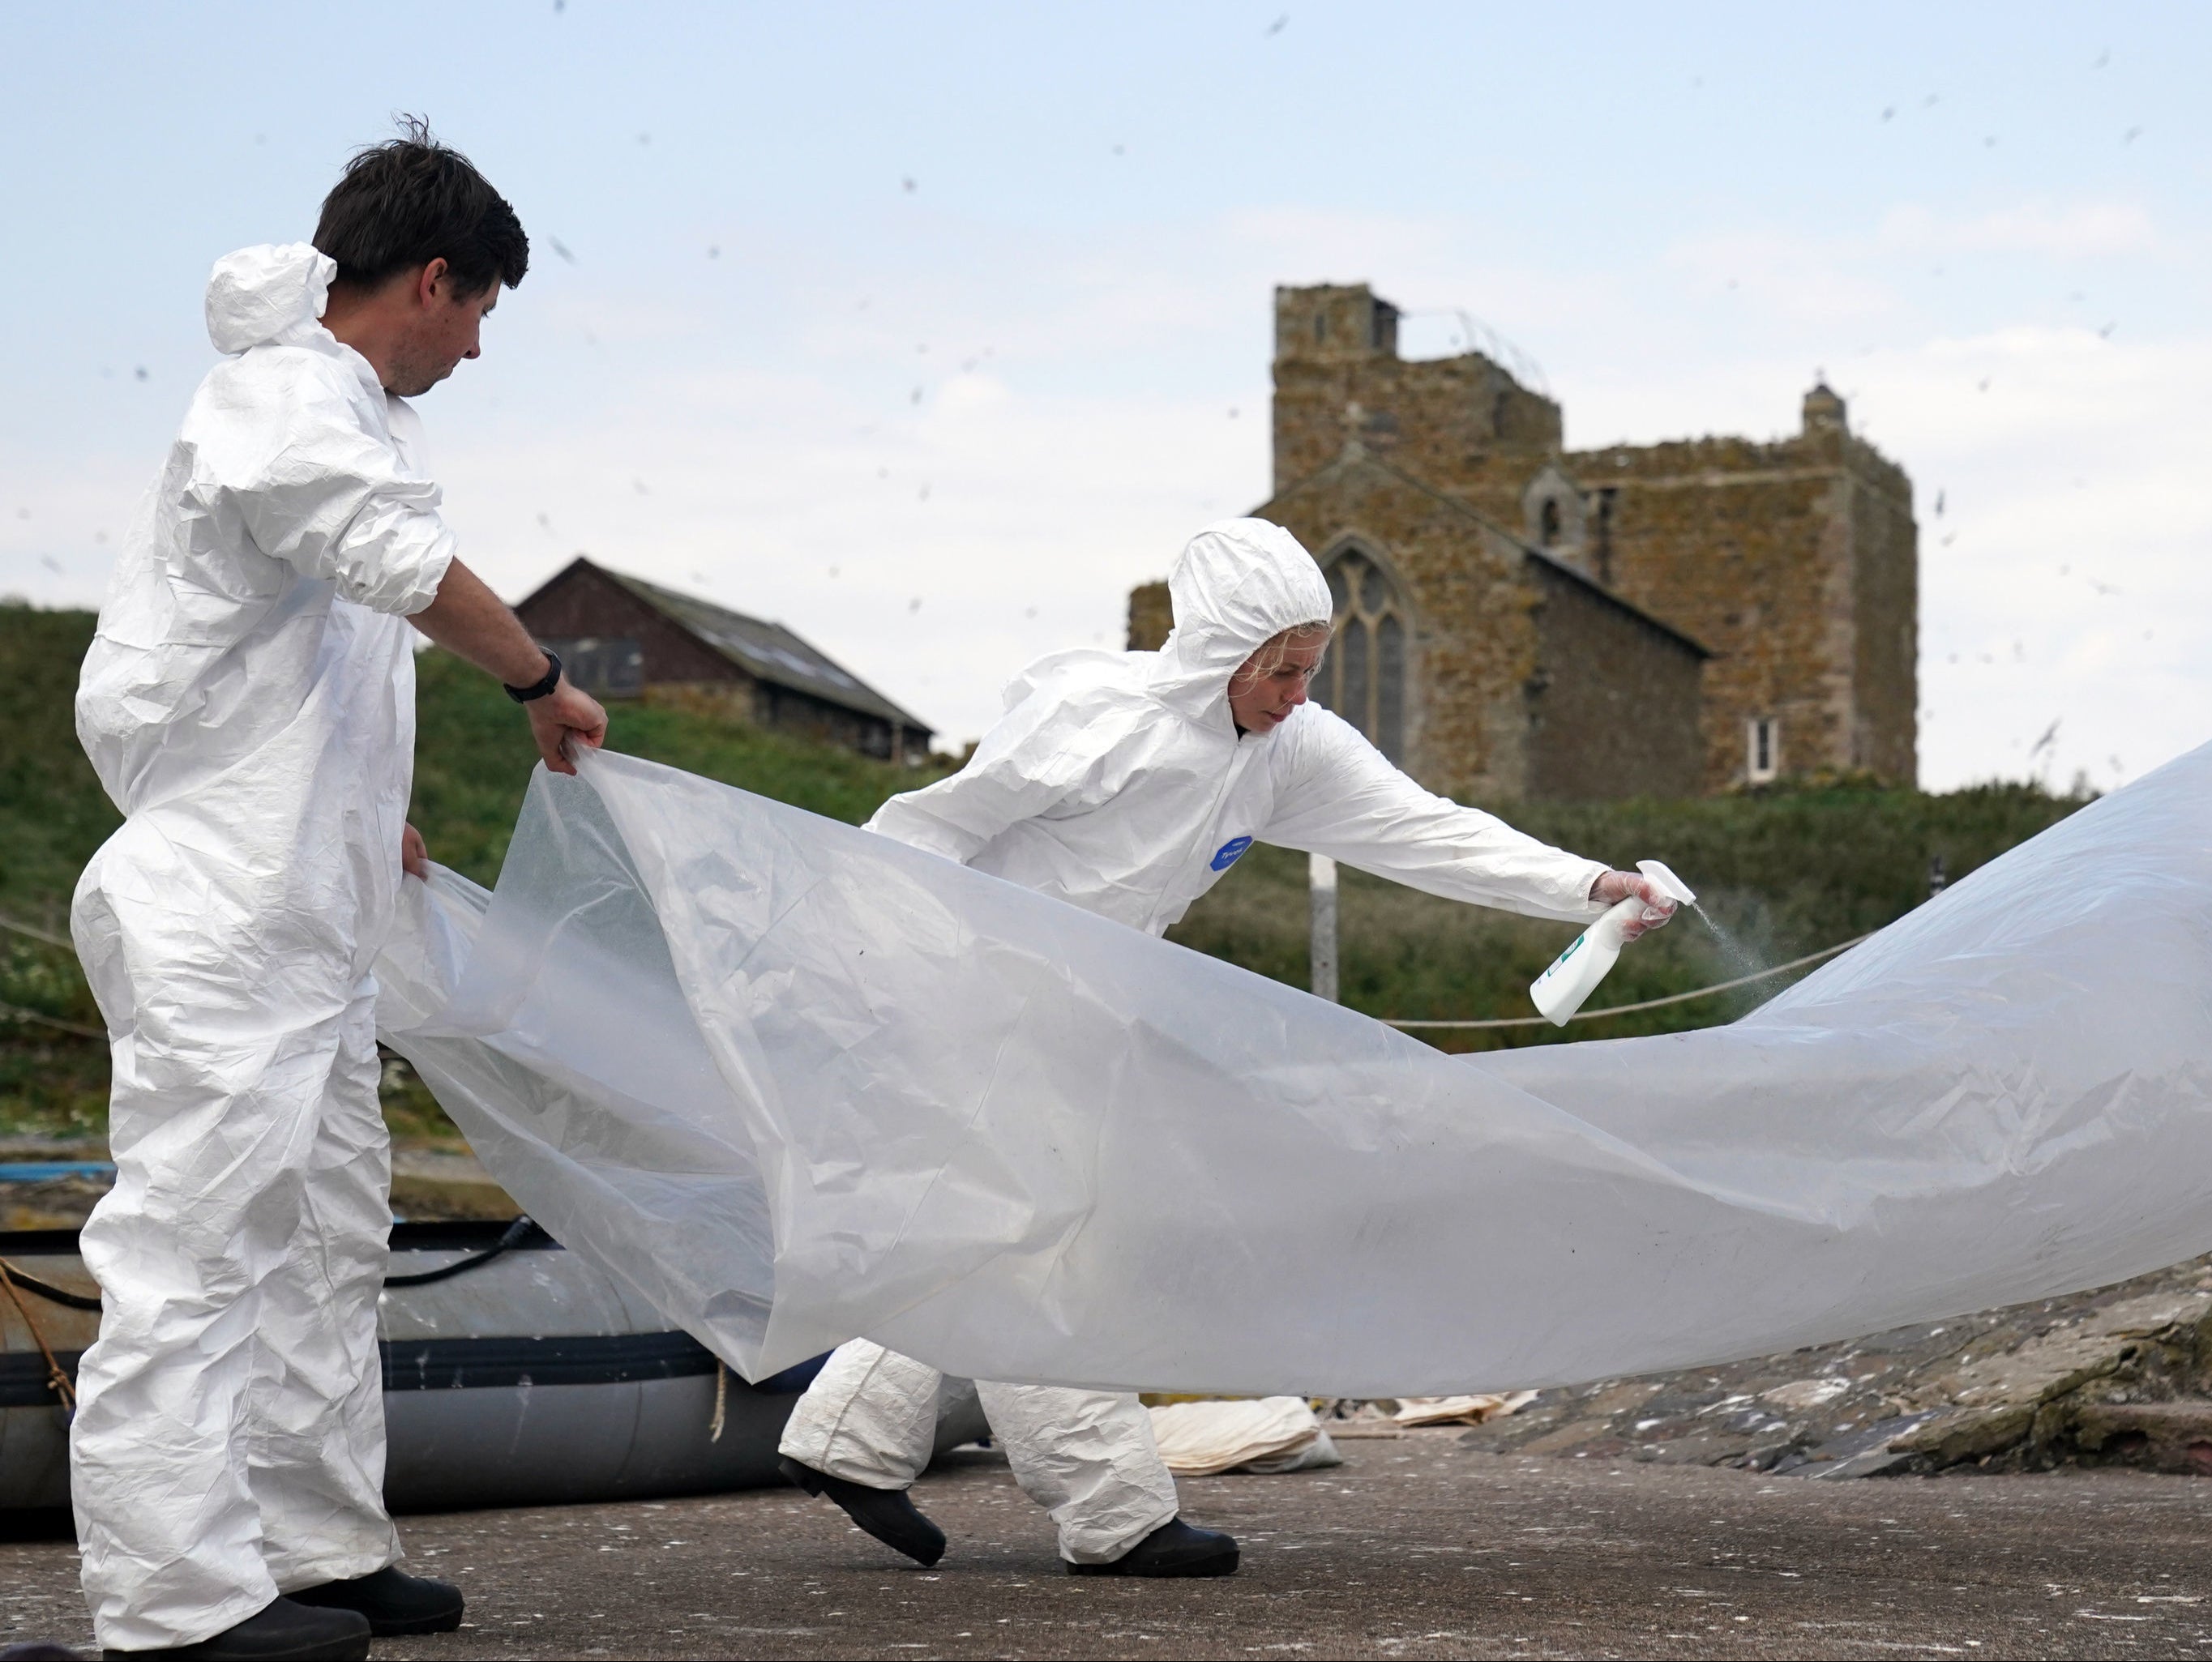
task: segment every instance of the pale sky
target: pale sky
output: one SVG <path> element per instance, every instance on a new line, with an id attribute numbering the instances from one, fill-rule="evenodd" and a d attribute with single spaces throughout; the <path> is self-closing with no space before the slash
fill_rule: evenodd
<path id="1" fill-rule="evenodd" d="M 1575 448 L 1721 433 L 1785 434 L 1817 371 L 1849 398 L 1853 425 L 1913 475 L 1922 532 L 1922 783 L 2039 773 L 2111 786 L 2212 737 L 2212 333 L 2205 283 L 2212 221 L 2212 8 L 2190 4 L 1576 7 L 1352 4 L 765 6 L 437 3 L 362 8 L 225 5 L 15 8 L 0 34 L 0 218 L 9 232 L 0 273 L 0 590 L 46 604 L 97 604 L 112 550 L 212 354 L 199 318 L 208 265 L 235 246 L 304 239 L 345 155 L 419 110 L 514 202 L 533 240 L 532 271 L 488 325 L 485 355 L 419 403 L 465 556 L 514 598 L 579 552 L 790 624 L 958 742 L 989 722 L 1004 679 L 1039 652 L 1120 640 L 1127 588 L 1164 572 L 1188 533 L 1268 494 L 1267 371 L 1275 283 L 1365 280 L 1410 312 L 1408 355 L 1441 354 L 1463 312 L 1540 363 Z"/>

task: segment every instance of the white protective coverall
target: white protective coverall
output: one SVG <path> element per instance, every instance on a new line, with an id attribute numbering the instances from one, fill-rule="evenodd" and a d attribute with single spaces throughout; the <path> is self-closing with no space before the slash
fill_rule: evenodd
<path id="1" fill-rule="evenodd" d="M 375 1322 L 391 1214 L 369 969 L 394 917 L 415 735 L 410 615 L 434 600 L 455 547 L 419 460 L 417 418 L 318 322 L 336 266 L 309 246 L 245 249 L 216 265 L 205 301 L 210 337 L 230 359 L 208 373 L 124 547 L 82 673 L 76 716 L 83 748 L 126 821 L 88 865 L 75 896 L 72 933 L 112 1036 L 111 1137 L 118 1180 L 82 1230 L 83 1256 L 104 1291 L 101 1334 L 83 1358 L 70 1447 L 84 1584 L 103 1647 L 146 1650 L 195 1642 L 246 1619 L 283 1591 L 373 1573 L 400 1556 L 380 1495 L 386 1449 Z"/>
<path id="2" fill-rule="evenodd" d="M 1605 864 L 1567 854 L 1414 784 L 1340 717 L 1307 702 L 1268 734 L 1239 734 L 1227 701 L 1230 679 L 1256 648 L 1285 629 L 1330 621 L 1331 597 L 1316 561 L 1290 533 L 1266 521 L 1241 519 L 1209 526 L 1189 543 L 1170 577 L 1176 628 L 1157 654 L 1081 649 L 1045 657 L 1008 685 L 1006 712 L 958 774 L 884 804 L 868 828 L 1158 936 L 1165 931 L 1256 840 L 1324 854 L 1441 895 L 1542 917 L 1580 920 L 1604 910 L 1588 895 Z M 1050 1513 L 1070 1562 L 1112 1562 L 1177 1512 L 1173 1482 L 1155 1450 L 1149 1415 L 1134 1394 L 977 1382 L 982 1405 L 1024 1491 Z M 909 1487 L 929 1459 L 942 1379 L 936 1369 L 861 1339 L 835 1351 L 787 1425 L 781 1453 L 818 1471 L 872 1488 Z"/>

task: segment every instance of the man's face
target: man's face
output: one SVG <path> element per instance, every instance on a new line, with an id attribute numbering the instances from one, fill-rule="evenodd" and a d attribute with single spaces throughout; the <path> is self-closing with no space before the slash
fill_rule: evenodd
<path id="1" fill-rule="evenodd" d="M 1230 681 L 1228 700 L 1235 723 L 1247 733 L 1264 735 L 1279 725 L 1297 707 L 1307 701 L 1309 681 L 1321 663 L 1328 642 L 1325 634 L 1264 646 L 1249 658 Z"/>
<path id="2" fill-rule="evenodd" d="M 501 287 L 495 280 L 477 294 L 462 298 L 444 259 L 436 259 L 410 277 L 394 280 L 407 282 L 405 324 L 394 343 L 388 368 L 387 390 L 402 397 L 419 396 L 448 376 L 460 361 L 480 356 L 480 325 L 496 306 Z"/>

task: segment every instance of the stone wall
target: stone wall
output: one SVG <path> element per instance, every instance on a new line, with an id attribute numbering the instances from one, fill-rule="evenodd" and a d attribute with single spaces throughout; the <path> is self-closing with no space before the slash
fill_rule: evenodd
<path id="1" fill-rule="evenodd" d="M 1332 464 L 1254 511 L 1297 535 L 1324 566 L 1340 549 L 1358 549 L 1393 578 L 1410 604 L 1405 769 L 1430 789 L 1461 799 L 1514 799 L 1527 794 L 1530 783 L 1525 688 L 1537 670 L 1536 593 L 1527 575 L 1525 550 L 1459 502 L 1381 463 L 1354 446 Z"/>
<path id="2" fill-rule="evenodd" d="M 1531 554 L 1526 565 L 1540 598 L 1535 610 L 1538 667 L 1527 688 L 1529 753 L 1528 794 L 1548 800 L 1600 800 L 1638 797 L 1671 798 L 1695 795 L 1702 790 L 1705 760 L 1699 730 L 1702 658 L 1688 643 L 1561 563 Z"/>
<path id="3" fill-rule="evenodd" d="M 1127 644 L 1128 651 L 1157 651 L 1163 646 L 1173 626 L 1172 604 L 1169 584 L 1164 579 L 1139 585 L 1130 592 Z"/>
<path id="4" fill-rule="evenodd" d="M 1396 355 L 1396 310 L 1361 285 L 1276 289 L 1273 432 L 1274 489 L 1280 491 L 1330 464 L 1351 439 L 1359 440 L 1372 454 L 1433 486 L 1454 490 L 1504 525 L 1518 524 L 1520 493 L 1541 458 L 1557 454 L 1562 434 L 1560 410 L 1554 402 L 1520 385 L 1505 369 L 1479 352 L 1439 360 L 1405 361 Z"/>
<path id="5" fill-rule="evenodd" d="M 1571 454 L 1563 460 L 1592 504 L 1591 563 L 1626 599 L 1698 640 L 1717 655 L 1705 674 L 1704 719 L 1706 789 L 1723 789 L 1745 779 L 1749 721 L 1765 716 L 1780 721 L 1780 768 L 1786 773 L 1863 771 L 1905 783 L 1917 776 L 1917 537 L 1905 475 L 1846 430 L 1841 399 L 1819 387 L 1807 397 L 1805 428 L 1798 438 L 1773 443 L 1720 438 Z"/>

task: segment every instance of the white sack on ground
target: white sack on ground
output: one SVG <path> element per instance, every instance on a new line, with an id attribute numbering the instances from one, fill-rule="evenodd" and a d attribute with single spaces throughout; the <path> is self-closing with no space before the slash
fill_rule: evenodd
<path id="1" fill-rule="evenodd" d="M 1296 1458 L 1313 1452 L 1324 1439 L 1320 1422 L 1306 1398 L 1297 1396 L 1277 1396 L 1259 1399 L 1211 1400 L 1158 1405 L 1148 1410 L 1159 1456 L 1170 1472 L 1178 1477 L 1209 1476 L 1256 1464 L 1272 1472 L 1314 1468 Z M 1328 1464 L 1341 1464 L 1332 1447 Z"/>
<path id="2" fill-rule="evenodd" d="M 535 782 L 491 908 L 457 878 L 410 889 L 410 922 L 380 967 L 383 1036 L 420 1069 L 501 1182 L 545 1223 L 755 1379 L 860 1334 L 968 1378 L 1249 1395 L 1294 1392 L 1356 1397 L 1510 1390 L 1752 1356 L 2105 1283 L 2212 1249 L 2203 1179 L 2212 1156 L 2212 746 L 2083 810 L 1966 879 L 1735 1025 L 1696 1033 L 1452 1058 L 1353 1012 L 921 852 L 690 776 L 616 755 Z"/>
<path id="3" fill-rule="evenodd" d="M 1535 1398 L 1536 1392 L 1522 1391 L 1508 1393 L 1471 1393 L 1437 1397 L 1400 1397 L 1392 1419 L 1401 1427 L 1455 1423 L 1476 1425 L 1513 1414 Z"/>

